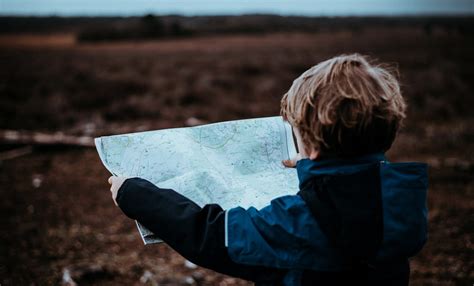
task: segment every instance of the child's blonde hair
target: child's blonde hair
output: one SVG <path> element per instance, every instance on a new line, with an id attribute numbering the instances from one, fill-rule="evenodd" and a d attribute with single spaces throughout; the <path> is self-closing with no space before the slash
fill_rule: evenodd
<path id="1" fill-rule="evenodd" d="M 352 156 L 375 152 L 383 152 L 389 149 L 405 116 L 406 103 L 401 95 L 399 84 L 396 78 L 387 68 L 370 63 L 367 57 L 356 54 L 338 56 L 320 63 L 306 71 L 294 81 L 291 87 L 281 100 L 281 115 L 294 126 L 298 128 L 304 144 L 311 150 L 318 150 L 324 156 Z"/>

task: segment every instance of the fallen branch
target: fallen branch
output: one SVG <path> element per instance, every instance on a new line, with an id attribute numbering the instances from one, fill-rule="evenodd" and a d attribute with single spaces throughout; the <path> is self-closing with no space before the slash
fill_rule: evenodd
<path id="1" fill-rule="evenodd" d="M 12 159 L 26 155 L 30 154 L 33 150 L 32 146 L 27 146 L 23 147 L 15 149 L 2 152 L 0 152 L 0 161 L 3 161 Z"/>
<path id="2" fill-rule="evenodd" d="M 190 117 L 185 121 L 185 125 L 190 127 L 202 125 L 207 124 L 208 122 L 204 120 L 194 117 Z"/>
<path id="3" fill-rule="evenodd" d="M 94 147 L 94 141 L 92 137 L 84 136 L 76 136 L 66 135 L 61 132 L 57 132 L 51 134 L 39 132 L 24 131 L 8 130 L 0 130 L 0 144 L 27 145 L 66 145 L 71 146 L 90 147 Z"/>

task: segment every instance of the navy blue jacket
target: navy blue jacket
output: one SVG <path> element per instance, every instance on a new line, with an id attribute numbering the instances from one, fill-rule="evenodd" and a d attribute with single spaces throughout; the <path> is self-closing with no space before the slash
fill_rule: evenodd
<path id="1" fill-rule="evenodd" d="M 126 215 L 137 220 L 156 234 L 183 256 L 197 264 L 225 274 L 253 281 L 263 285 L 345 285 L 358 282 L 367 285 L 408 285 L 409 271 L 409 258 L 421 250 L 427 239 L 427 212 L 426 203 L 427 181 L 427 165 L 420 163 L 389 163 L 382 154 L 372 154 L 366 156 L 348 159 L 300 160 L 296 166 L 300 185 L 298 194 L 280 197 L 271 201 L 269 205 L 261 209 L 236 207 L 225 211 L 215 203 L 201 207 L 185 197 L 170 189 L 162 189 L 145 180 L 137 178 L 127 179 L 118 191 L 117 203 Z"/>

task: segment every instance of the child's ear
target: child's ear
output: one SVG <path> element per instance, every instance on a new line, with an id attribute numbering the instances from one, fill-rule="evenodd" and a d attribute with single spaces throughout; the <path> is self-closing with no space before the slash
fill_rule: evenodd
<path id="1" fill-rule="evenodd" d="M 319 153 L 320 154 L 318 150 L 312 150 L 310 154 L 309 155 L 309 159 L 314 160 L 315 160 L 319 157 Z"/>

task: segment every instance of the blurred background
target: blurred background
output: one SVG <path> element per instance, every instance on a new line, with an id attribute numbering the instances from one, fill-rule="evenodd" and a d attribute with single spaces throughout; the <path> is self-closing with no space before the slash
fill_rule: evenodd
<path id="1" fill-rule="evenodd" d="M 221 275 L 190 264 L 166 245 L 143 246 L 133 221 L 126 218 L 111 200 L 107 180 L 109 174 L 102 165 L 91 141 L 96 136 L 190 125 L 279 114 L 279 100 L 297 76 L 316 63 L 340 54 L 358 52 L 398 67 L 403 93 L 409 105 L 407 122 L 387 157 L 393 161 L 424 161 L 430 164 L 429 215 L 429 242 L 412 261 L 411 285 L 471 285 L 474 281 L 474 219 L 473 215 L 474 197 L 474 1 L 470 0 L 394 0 L 360 1 L 356 0 L 236 1 L 54 0 L 0 0 L 0 223 L 0 285 L 248 285 L 248 282 Z"/>

